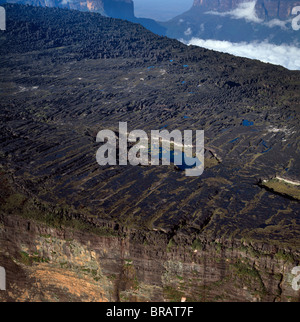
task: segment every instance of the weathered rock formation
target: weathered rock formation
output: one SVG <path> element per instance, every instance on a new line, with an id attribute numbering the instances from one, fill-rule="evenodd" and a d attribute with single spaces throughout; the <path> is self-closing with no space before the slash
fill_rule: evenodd
<path id="1" fill-rule="evenodd" d="M 116 301 L 143 300 L 148 301 L 179 300 L 184 296 L 189 301 L 299 301 L 299 293 L 292 288 L 292 268 L 299 265 L 299 202 L 259 187 L 258 180 L 279 176 L 299 179 L 299 78 L 299 72 L 292 72 L 282 68 L 185 45 L 177 41 L 155 35 L 135 24 L 90 13 L 60 9 L 6 5 L 8 31 L 2 31 L 0 51 L 3 59 L 1 71 L 2 92 L 0 138 L 0 265 L 7 270 L 7 291 L 0 293 L 0 301 Z M 200 178 L 188 177 L 172 166 L 147 167 L 131 166 L 99 166 L 94 155 L 100 146 L 95 140 L 100 129 L 115 129 L 120 121 L 127 121 L 130 129 L 143 129 L 148 133 L 153 129 L 205 129 L 206 142 L 205 171 Z"/>
<path id="2" fill-rule="evenodd" d="M 9 0 L 0 2 L 12 3 L 27 4 L 35 6 L 52 7 L 66 8 L 83 11 L 87 11 L 101 13 L 101 14 L 116 18 L 129 19 L 134 18 L 134 6 L 132 0 L 85 0 L 87 1 L 76 0 L 72 1 L 68 0 Z"/>
<path id="3" fill-rule="evenodd" d="M 267 19 L 280 19 L 284 20 L 290 17 L 291 15 L 292 8 L 298 5 L 300 5 L 300 1 L 290 0 L 257 0 L 256 7 L 256 13 L 260 18 Z M 195 0 L 193 6 L 203 8 L 203 10 L 214 10 L 220 12 L 225 12 L 230 11 L 238 7 L 241 3 L 248 2 L 252 1 L 240 0 Z"/>
<path id="4" fill-rule="evenodd" d="M 178 236 L 170 241 L 165 234 L 157 232 L 141 233 L 135 230 L 118 231 L 119 236 L 100 235 L 66 229 L 57 229 L 12 215 L 8 216 L 0 215 L 0 265 L 6 268 L 7 276 L 7 290 L 0 292 L 0 301 L 151 301 L 180 301 L 183 296 L 189 301 L 299 301 L 299 293 L 292 288 L 291 284 L 294 277 L 291 272 L 296 263 L 297 259 L 272 246 L 263 243 L 259 244 L 226 240 L 209 241 L 205 239 L 192 241 L 184 236 Z"/>

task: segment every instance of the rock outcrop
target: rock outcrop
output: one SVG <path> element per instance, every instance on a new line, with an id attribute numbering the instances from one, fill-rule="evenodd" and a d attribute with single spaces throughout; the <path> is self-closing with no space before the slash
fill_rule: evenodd
<path id="1" fill-rule="evenodd" d="M 0 1 L 3 2 L 10 3 L 27 4 L 35 6 L 67 8 L 76 10 L 85 11 L 95 12 L 104 15 L 115 18 L 130 19 L 134 18 L 134 5 L 132 0 L 85 0 L 87 1 L 76 0 L 72 1 L 68 0 L 8 0 L 6 1 Z"/>
<path id="2" fill-rule="evenodd" d="M 257 244 L 225 240 L 208 241 L 204 239 L 191 242 L 182 235 L 168 241 L 167 235 L 157 232 L 141 233 L 135 230 L 129 230 L 122 236 L 102 236 L 84 232 L 52 228 L 40 223 L 14 216 L 0 215 L 0 265 L 7 270 L 7 292 L 0 292 L 0 301 L 36 301 L 83 301 L 96 302 L 119 301 L 123 302 L 132 301 L 156 302 L 161 301 L 178 301 L 185 297 L 189 301 L 299 301 L 299 293 L 293 290 L 291 284 L 293 279 L 292 270 L 298 260 L 275 247 L 263 243 Z"/>
<path id="3" fill-rule="evenodd" d="M 258 0 L 256 6 L 256 10 L 258 17 L 265 19 L 276 19 L 285 20 L 291 17 L 293 8 L 300 5 L 300 1 L 290 0 L 280 1 L 282 0 Z"/>
<path id="4" fill-rule="evenodd" d="M 166 35 L 166 28 L 161 25 L 153 19 L 143 18 L 136 18 L 134 14 L 134 2 L 131 0 L 88 0 L 84 1 L 78 0 L 0 0 L 0 4 L 9 3 L 13 4 L 17 4 L 30 5 L 38 7 L 48 7 L 63 8 L 72 10 L 76 10 L 85 12 L 89 12 L 98 13 L 104 16 L 121 19 L 127 20 L 135 23 L 139 23 L 146 28 L 159 35 Z"/>
<path id="5" fill-rule="evenodd" d="M 193 38 L 208 39 L 235 42 L 267 42 L 278 45 L 286 44 L 287 45 L 296 45 L 299 41 L 299 33 L 293 26 L 294 20 L 297 16 L 293 13 L 293 9 L 300 5 L 299 0 L 211 0 L 195 0 L 192 8 L 188 11 L 163 24 L 167 28 L 166 35 L 171 38 L 182 39 L 189 41 Z"/>
<path id="6" fill-rule="evenodd" d="M 291 15 L 292 8 L 298 5 L 300 5 L 300 1 L 290 0 L 257 0 L 256 7 L 256 13 L 258 17 L 266 20 L 271 19 L 279 19 L 284 20 L 290 17 Z M 212 10 L 220 12 L 227 12 L 235 9 L 242 3 L 251 1 L 239 0 L 195 0 L 193 6 L 203 8 L 203 10 Z"/>

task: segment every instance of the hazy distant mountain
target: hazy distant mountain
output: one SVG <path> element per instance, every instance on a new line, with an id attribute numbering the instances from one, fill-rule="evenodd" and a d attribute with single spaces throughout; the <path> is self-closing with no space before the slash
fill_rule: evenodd
<path id="1" fill-rule="evenodd" d="M 152 19 L 140 18 L 136 18 L 134 14 L 134 2 L 131 0 L 0 0 L 0 4 L 3 3 L 8 3 L 27 4 L 35 6 L 48 7 L 53 7 L 73 9 L 83 11 L 87 11 L 99 13 L 103 15 L 115 18 L 125 19 L 134 22 L 142 24 L 143 26 L 160 35 L 166 34 L 165 28 Z"/>
<path id="2" fill-rule="evenodd" d="M 69 0 L 1 0 L 0 2 L 24 4 L 27 4 L 35 6 L 52 7 L 56 7 L 74 9 L 82 11 L 88 11 L 100 13 L 103 15 L 111 16 L 117 18 L 123 18 L 125 19 L 134 17 L 134 9 L 132 0 Z"/>
<path id="3" fill-rule="evenodd" d="M 233 10 L 237 8 L 242 4 L 247 3 L 251 3 L 256 2 L 255 7 L 256 14 L 259 18 L 268 19 L 280 19 L 284 20 L 290 17 L 291 15 L 292 8 L 300 4 L 300 1 L 290 0 L 256 0 L 258 1 L 250 0 L 194 0 L 193 9 L 199 8 L 205 11 L 212 10 L 220 12 L 227 12 Z"/>
<path id="4" fill-rule="evenodd" d="M 162 35 L 181 40 L 187 43 L 240 56 L 280 65 L 293 70 L 300 70 L 300 31 L 292 29 L 292 22 L 297 23 L 297 13 L 292 11 L 300 4 L 300 0 L 195 0 L 190 10 L 166 22 L 161 22 L 146 18 L 135 17 L 135 6 L 140 0 L 0 0 L 0 3 L 6 2 L 28 4 L 36 6 L 58 7 L 99 13 L 105 16 L 124 19 L 140 24 L 158 35 Z M 161 4 L 157 0 L 149 1 L 152 5 L 152 11 L 161 8 L 170 12 L 178 9 L 178 0 L 161 0 Z M 150 6 L 146 0 L 143 4 L 144 9 Z M 157 15 L 151 15 L 149 10 L 147 17 L 160 17 Z M 276 45 L 285 45 L 280 47 Z"/>
<path id="5" fill-rule="evenodd" d="M 300 42 L 300 31 L 292 29 L 292 21 L 298 16 L 293 13 L 293 8 L 300 6 L 300 1 L 290 0 L 255 0 L 251 1 L 239 0 L 195 0 L 193 6 L 190 10 L 164 24 L 167 29 L 167 36 L 179 39 L 189 40 L 193 38 L 209 39 L 226 40 L 234 42 L 248 41 L 261 41 L 266 40 L 271 43 L 280 44 L 285 43 L 294 44 Z"/>
<path id="6" fill-rule="evenodd" d="M 193 4 L 193 0 L 138 0 L 134 0 L 134 12 L 136 17 L 149 18 L 153 19 L 157 21 L 167 21 L 185 12 L 191 8 Z"/>

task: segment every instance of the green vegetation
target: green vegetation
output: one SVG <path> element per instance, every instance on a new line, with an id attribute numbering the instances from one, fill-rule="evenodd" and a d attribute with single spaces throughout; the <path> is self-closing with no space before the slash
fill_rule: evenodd
<path id="1" fill-rule="evenodd" d="M 279 251 L 275 254 L 275 258 L 278 258 L 276 259 L 281 260 L 288 263 L 293 263 L 295 262 L 294 258 L 292 254 L 285 253 L 285 252 L 281 250 Z"/>
<path id="2" fill-rule="evenodd" d="M 33 263 L 32 262 L 30 258 L 29 254 L 23 251 L 21 252 L 20 253 L 21 258 L 20 259 L 23 264 L 29 266 Z"/>
<path id="3" fill-rule="evenodd" d="M 27 266 L 31 266 L 34 263 L 40 263 L 49 262 L 49 260 L 50 259 L 41 257 L 36 253 L 32 254 L 32 255 L 27 253 L 23 251 L 21 251 L 20 254 L 20 262 Z"/>
<path id="4" fill-rule="evenodd" d="M 59 207 L 53 208 L 48 207 L 46 203 L 40 203 L 33 199 L 28 198 L 24 195 L 19 193 L 15 193 L 10 195 L 0 206 L 0 212 L 11 213 L 17 214 L 25 218 L 34 220 L 45 224 L 50 227 L 55 228 L 63 228 L 61 227 L 69 228 L 75 230 L 88 231 L 94 234 L 99 236 L 114 237 L 119 236 L 118 232 L 108 227 L 101 227 L 95 226 L 86 221 L 72 217 L 71 213 L 74 214 L 71 207 L 69 211 L 66 207 L 64 208 Z"/>
<path id="5" fill-rule="evenodd" d="M 255 289 L 257 294 L 262 296 L 266 295 L 267 292 L 260 275 L 258 271 L 255 267 L 251 266 L 244 261 L 238 260 L 235 263 L 231 264 L 231 266 L 233 270 L 235 275 L 244 283 L 249 286 L 253 289 L 253 285 L 257 284 L 260 288 Z"/>
<path id="6" fill-rule="evenodd" d="M 172 286 L 168 285 L 167 285 L 163 287 L 164 297 L 170 301 L 171 302 L 180 302 L 182 297 L 184 296 L 184 293 L 180 290 L 179 290 Z"/>
<path id="7" fill-rule="evenodd" d="M 257 270 L 242 262 L 242 261 L 238 261 L 235 263 L 231 265 L 236 269 L 237 276 L 238 275 L 242 277 L 249 277 L 247 276 L 254 278 L 259 278 L 259 274 L 258 274 Z"/>
<path id="8" fill-rule="evenodd" d="M 218 158 L 212 157 L 210 158 L 205 158 L 204 163 L 205 169 L 211 168 L 219 164 L 221 162 L 216 159 Z"/>
<path id="9" fill-rule="evenodd" d="M 128 259 L 123 260 L 125 261 L 125 262 L 124 266 L 127 267 L 132 265 L 133 264 L 132 260 Z"/>
<path id="10" fill-rule="evenodd" d="M 266 182 L 263 182 L 262 186 L 263 186 L 277 193 L 284 195 L 289 196 L 295 199 L 300 201 L 300 185 L 295 185 L 287 183 L 282 180 L 274 179 L 272 179 Z"/>
<path id="11" fill-rule="evenodd" d="M 167 246 L 166 251 L 169 252 L 171 251 L 173 247 L 177 246 L 177 245 L 173 238 L 171 238 L 168 243 Z"/>
<path id="12" fill-rule="evenodd" d="M 222 244 L 217 242 L 216 241 L 215 246 L 217 253 L 220 253 L 222 249 Z"/>
<path id="13" fill-rule="evenodd" d="M 192 244 L 192 248 L 193 250 L 197 250 L 201 251 L 203 247 L 202 243 L 200 239 L 196 238 L 193 242 Z"/>

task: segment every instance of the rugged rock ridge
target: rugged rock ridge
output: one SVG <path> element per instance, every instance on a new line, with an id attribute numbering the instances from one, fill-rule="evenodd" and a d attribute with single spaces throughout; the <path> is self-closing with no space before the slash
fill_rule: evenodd
<path id="1" fill-rule="evenodd" d="M 54 7 L 67 8 L 76 10 L 85 11 L 95 12 L 115 18 L 130 19 L 134 18 L 134 6 L 132 0 L 85 0 L 87 1 L 76 0 L 72 1 L 68 0 L 9 0 L 5 1 L 0 2 L 26 4 L 37 6 L 50 7 Z"/>
<path id="2" fill-rule="evenodd" d="M 300 2 L 298 1 L 284 0 L 286 1 L 274 0 L 258 0 L 256 5 L 256 9 L 257 15 L 261 18 L 266 19 L 270 19 L 277 18 L 283 20 L 288 18 L 291 17 L 291 13 L 293 8 L 300 5 Z"/>
<path id="3" fill-rule="evenodd" d="M 299 32 L 293 29 L 292 22 L 297 16 L 292 13 L 293 9 L 300 5 L 300 0 L 214 0 L 210 1 L 206 0 L 195 0 L 192 8 L 188 11 L 164 24 L 167 30 L 166 35 L 171 38 L 182 39 L 188 41 L 193 38 L 208 39 L 235 42 L 261 42 L 266 41 L 270 43 L 278 45 L 285 44 L 291 44 L 296 45 L 299 41 Z"/>
<path id="4" fill-rule="evenodd" d="M 260 18 L 268 20 L 269 19 L 281 19 L 283 20 L 289 18 L 291 15 L 292 8 L 298 5 L 300 5 L 300 1 L 288 0 L 257 0 L 256 7 L 256 13 L 258 16 Z M 213 10 L 221 12 L 229 11 L 239 7 L 237 6 L 244 2 L 250 2 L 243 0 L 194 0 L 193 6 L 202 8 L 205 10 Z"/>
<path id="5" fill-rule="evenodd" d="M 231 10 L 235 8 L 241 3 L 245 2 L 245 0 L 194 0 L 193 6 L 196 7 L 200 7 L 211 10 L 226 11 L 227 11 Z"/>
<path id="6" fill-rule="evenodd" d="M 140 24 L 146 28 L 159 35 L 166 35 L 166 29 L 153 19 L 141 18 L 136 18 L 134 14 L 134 4 L 132 0 L 83 0 L 85 1 L 77 0 L 0 0 L 0 4 L 9 3 L 17 4 L 30 5 L 38 7 L 49 7 L 62 8 L 81 11 L 86 12 L 93 12 L 98 13 L 102 15 L 114 18 L 123 19 L 136 23 Z"/>

